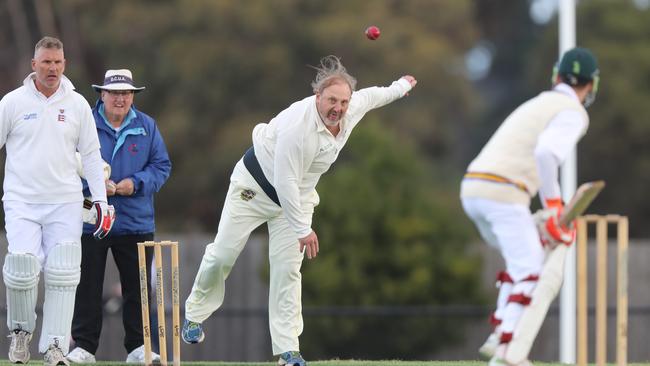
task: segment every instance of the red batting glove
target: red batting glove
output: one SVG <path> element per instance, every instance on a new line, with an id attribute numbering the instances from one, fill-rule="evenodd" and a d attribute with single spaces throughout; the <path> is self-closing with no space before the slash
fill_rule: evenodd
<path id="1" fill-rule="evenodd" d="M 110 231 L 111 230 L 115 220 L 115 211 L 113 206 L 109 205 L 105 202 L 101 201 L 94 201 L 92 210 L 95 210 L 96 220 L 93 235 L 95 239 L 100 240 L 107 236 Z"/>
<path id="2" fill-rule="evenodd" d="M 547 210 L 555 210 L 555 214 L 550 215 L 544 225 L 544 229 L 550 238 L 557 243 L 561 243 L 567 246 L 573 244 L 576 234 L 575 226 L 572 222 L 569 226 L 561 225 L 560 223 L 560 219 L 563 209 L 563 204 L 561 198 L 554 198 L 545 200 Z"/>

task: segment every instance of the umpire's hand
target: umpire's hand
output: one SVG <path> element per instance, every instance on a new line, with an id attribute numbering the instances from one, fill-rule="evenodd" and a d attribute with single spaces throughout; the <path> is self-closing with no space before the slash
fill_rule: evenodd
<path id="1" fill-rule="evenodd" d="M 118 195 L 127 196 L 133 195 L 135 191 L 135 187 L 134 182 L 131 178 L 126 178 L 117 183 L 116 188 L 116 192 L 114 192 Z"/>

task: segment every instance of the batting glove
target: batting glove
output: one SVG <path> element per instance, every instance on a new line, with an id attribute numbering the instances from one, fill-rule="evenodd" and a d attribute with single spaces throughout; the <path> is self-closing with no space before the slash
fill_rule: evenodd
<path id="1" fill-rule="evenodd" d="M 101 201 L 95 201 L 91 210 L 94 214 L 95 218 L 95 225 L 93 233 L 94 239 L 100 240 L 107 236 L 110 231 L 111 230 L 115 220 L 115 211 L 113 206 L 109 205 L 105 202 Z"/>
<path id="2" fill-rule="evenodd" d="M 546 208 L 539 214 L 537 219 L 540 236 L 543 244 L 553 248 L 559 244 L 570 245 L 574 242 L 576 232 L 574 223 L 572 223 L 567 226 L 560 224 L 560 219 L 563 209 L 563 204 L 560 198 L 546 199 Z"/>

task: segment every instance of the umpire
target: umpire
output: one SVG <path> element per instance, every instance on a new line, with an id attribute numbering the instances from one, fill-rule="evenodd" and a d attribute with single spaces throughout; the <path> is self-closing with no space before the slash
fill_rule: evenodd
<path id="1" fill-rule="evenodd" d="M 100 242 L 93 239 L 90 233 L 90 225 L 85 225 L 82 240 L 81 278 L 78 288 L 71 333 L 76 345 L 75 349 L 68 354 L 67 359 L 76 363 L 94 363 L 102 326 L 102 297 L 105 268 L 108 250 L 111 250 L 120 275 L 123 303 L 123 323 L 125 331 L 124 345 L 128 354 L 125 362 L 144 363 L 144 353 L 140 302 L 137 243 L 153 240 L 155 231 L 154 214 L 154 193 L 158 192 L 170 175 L 171 163 L 162 137 L 154 119 L 133 107 L 134 94 L 140 92 L 145 87 L 135 87 L 131 70 L 107 70 L 103 85 L 92 85 L 100 95 L 93 112 L 101 147 L 101 157 L 111 165 L 111 174 L 106 183 L 109 204 L 114 205 L 117 218 L 110 235 Z M 153 255 L 147 252 L 147 264 L 150 269 Z"/>

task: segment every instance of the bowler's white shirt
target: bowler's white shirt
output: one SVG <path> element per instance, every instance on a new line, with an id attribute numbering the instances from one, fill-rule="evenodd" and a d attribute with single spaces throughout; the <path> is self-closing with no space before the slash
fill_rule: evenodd
<path id="1" fill-rule="evenodd" d="M 37 90 L 34 83 L 34 72 L 24 80 L 22 86 L 4 96 L 0 102 L 0 148 L 6 144 L 7 156 L 5 168 L 3 201 L 13 200 L 37 204 L 55 204 L 83 201 L 81 181 L 76 170 L 75 151 L 79 151 L 82 156 L 97 153 L 100 147 L 93 116 L 88 102 L 75 91 L 71 82 L 63 76 L 58 90 L 48 98 Z M 102 191 L 104 200 L 106 200 L 102 179 L 88 179 L 94 200 L 100 200 Z M 97 168 L 101 177 L 101 168 Z"/>
<path id="2" fill-rule="evenodd" d="M 540 182 L 540 188 L 539 192 L 540 198 L 543 204 L 547 198 L 561 198 L 558 180 L 558 168 L 565 160 L 569 154 L 576 146 L 578 142 L 585 133 L 588 127 L 588 121 L 584 118 L 583 114 L 576 110 L 567 109 L 560 112 L 550 121 L 545 129 L 540 135 L 535 150 L 535 156 Z M 560 83 L 554 87 L 554 91 L 564 94 L 579 102 L 579 98 L 573 89 L 568 84 Z"/>
<path id="3" fill-rule="evenodd" d="M 319 201 L 315 188 L 322 174 L 326 172 L 337 158 L 341 150 L 347 141 L 353 129 L 368 111 L 382 106 L 402 97 L 413 87 L 406 79 L 399 79 L 387 87 L 372 87 L 359 90 L 352 94 L 348 110 L 344 117 L 340 122 L 340 131 L 337 136 L 333 136 L 323 123 L 317 111 L 315 95 L 294 103 L 267 123 L 258 124 L 253 131 L 253 143 L 256 156 L 265 175 L 275 188 L 284 213 L 291 226 L 300 238 L 310 235 L 311 229 L 310 225 L 313 208 Z"/>

